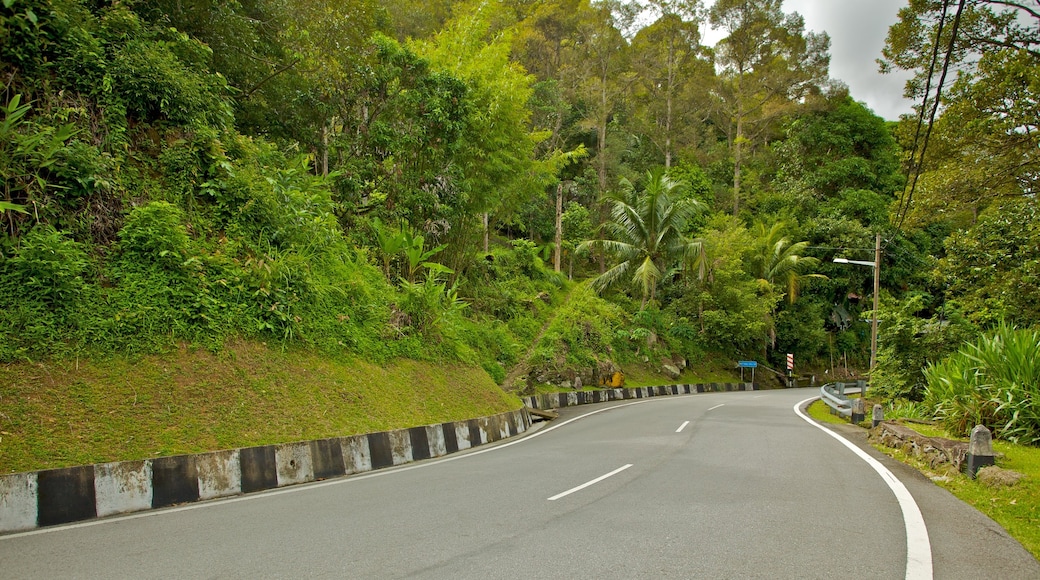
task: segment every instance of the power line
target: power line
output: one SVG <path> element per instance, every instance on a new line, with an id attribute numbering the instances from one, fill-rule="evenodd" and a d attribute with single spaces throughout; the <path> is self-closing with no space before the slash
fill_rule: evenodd
<path id="1" fill-rule="evenodd" d="M 806 246 L 806 249 L 830 250 L 841 251 L 874 251 L 874 248 L 863 248 L 841 247 L 810 246 Z"/>
<path id="2" fill-rule="evenodd" d="M 931 133 L 934 126 L 935 117 L 941 99 L 942 89 L 947 75 L 959 28 L 961 17 L 966 0 L 960 0 L 954 19 L 950 40 L 944 58 L 942 72 L 936 88 L 936 95 L 932 105 L 928 125 L 921 148 L 921 152 L 917 159 L 916 168 L 909 193 L 906 198 L 906 202 L 897 225 L 897 229 L 901 229 L 904 220 L 908 213 L 920 174 Z M 922 106 L 921 112 L 922 118 L 927 101 L 927 91 Z M 943 20 L 947 10 L 947 3 L 943 2 Z M 937 51 L 940 40 L 938 33 L 936 39 L 935 50 Z M 929 81 L 934 69 L 930 69 Z M 940 35 L 942 28 L 942 22 L 940 22 Z M 916 151 L 916 135 L 914 149 Z M 920 130 L 920 119 L 918 127 Z"/>
<path id="3" fill-rule="evenodd" d="M 909 160 L 910 167 L 909 171 L 913 173 L 911 193 L 915 187 L 921 164 L 919 160 L 924 158 L 917 155 L 917 150 L 924 121 L 925 113 L 931 92 L 931 82 L 934 77 L 935 67 L 938 60 L 939 48 L 943 31 L 945 26 L 949 3 L 944 1 L 932 49 L 932 54 L 926 79 L 926 84 L 919 113 Z M 898 210 L 899 215 L 903 216 L 909 207 L 909 195 L 904 195 L 900 202 Z M 899 223 L 902 224 L 902 216 Z M 904 211 L 904 204 L 907 209 Z"/>

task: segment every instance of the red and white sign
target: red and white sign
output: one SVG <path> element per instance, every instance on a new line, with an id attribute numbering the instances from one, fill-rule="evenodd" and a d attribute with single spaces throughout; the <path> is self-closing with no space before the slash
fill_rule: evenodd
<path id="1" fill-rule="evenodd" d="M 794 355 L 789 353 L 787 355 L 787 369 L 789 370 L 793 370 L 794 368 Z"/>

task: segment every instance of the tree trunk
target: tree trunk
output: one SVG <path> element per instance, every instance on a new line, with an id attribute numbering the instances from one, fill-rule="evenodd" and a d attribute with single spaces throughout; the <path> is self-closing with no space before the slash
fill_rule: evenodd
<path id="1" fill-rule="evenodd" d="M 554 271 L 557 273 L 561 272 L 562 236 L 562 220 L 563 182 L 558 183 L 556 199 L 554 251 Z"/>
<path id="2" fill-rule="evenodd" d="M 489 215 L 487 211 L 482 214 L 483 240 L 483 251 L 486 255 L 489 251 Z"/>
<path id="3" fill-rule="evenodd" d="M 673 98 L 675 86 L 674 39 L 669 38 L 669 52 L 667 64 L 668 68 L 668 78 L 666 92 L 665 143 L 665 169 L 666 173 L 671 167 L 672 153 L 672 128 L 673 106 Z"/>
<path id="4" fill-rule="evenodd" d="M 740 195 L 742 154 L 743 132 L 743 115 L 738 110 L 737 121 L 736 137 L 734 141 L 734 162 L 733 207 L 733 215 L 738 216 L 740 205 Z"/>
<path id="5" fill-rule="evenodd" d="M 323 177 L 327 177 L 329 173 L 329 129 L 327 123 L 322 126 L 321 132 L 322 144 L 322 162 L 321 174 Z"/>

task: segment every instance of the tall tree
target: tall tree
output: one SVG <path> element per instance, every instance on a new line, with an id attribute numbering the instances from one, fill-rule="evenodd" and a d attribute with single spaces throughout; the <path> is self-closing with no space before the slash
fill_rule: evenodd
<path id="1" fill-rule="evenodd" d="M 463 176 L 457 162 L 472 115 L 468 88 L 465 82 L 447 72 L 435 70 L 429 61 L 390 37 L 375 35 L 372 40 L 376 58 L 359 85 L 353 106 L 355 113 L 342 119 L 334 143 L 342 153 L 335 162 L 340 173 L 338 195 L 343 208 L 371 212 L 390 223 L 406 220 L 412 227 L 420 228 L 454 218 Z M 343 217 L 353 218 L 351 211 Z"/>
<path id="2" fill-rule="evenodd" d="M 520 62 L 536 79 L 532 104 L 532 122 L 535 128 L 550 132 L 550 136 L 540 144 L 540 153 L 567 148 L 575 130 L 576 118 L 574 107 L 584 66 L 575 42 L 581 20 L 590 14 L 589 0 L 547 0 L 535 3 L 529 15 L 518 23 L 515 51 Z"/>
<path id="3" fill-rule="evenodd" d="M 821 201 L 833 199 L 844 191 L 853 189 L 868 190 L 890 199 L 901 186 L 900 166 L 897 145 L 883 119 L 875 115 L 864 105 L 855 101 L 844 90 L 830 96 L 817 107 L 807 108 L 794 115 L 783 127 L 783 139 L 774 145 L 777 155 L 778 168 L 776 186 L 802 205 L 810 200 Z"/>
<path id="4" fill-rule="evenodd" d="M 237 113 L 236 122 L 245 131 L 303 144 L 314 153 L 321 172 L 327 173 L 328 143 L 336 129 L 336 120 L 352 115 L 353 96 L 373 49 L 368 40 L 376 28 L 377 7 L 373 0 L 302 0 L 290 3 L 283 0 L 243 0 L 228 2 L 209 0 L 163 0 L 151 1 L 133 0 L 130 4 L 134 10 L 156 23 L 172 27 L 202 41 L 211 49 L 212 66 L 236 88 Z"/>
<path id="5" fill-rule="evenodd" d="M 594 129 L 596 134 L 595 163 L 599 195 L 604 195 L 608 191 L 609 173 L 608 128 L 621 96 L 627 91 L 631 76 L 627 74 L 628 43 L 621 33 L 635 18 L 633 7 L 614 0 L 599 0 L 594 2 L 579 25 L 577 39 L 579 53 L 586 66 L 583 76 L 582 97 L 586 101 L 587 111 L 586 123 Z"/>
<path id="6" fill-rule="evenodd" d="M 482 216 L 485 248 L 492 220 L 509 218 L 552 180 L 545 166 L 535 163 L 534 150 L 540 136 L 529 129 L 530 111 L 528 107 L 534 80 L 519 64 L 510 60 L 513 28 L 500 29 L 503 8 L 496 4 L 475 2 L 458 10 L 449 25 L 430 40 L 416 44 L 435 66 L 464 80 L 468 86 L 472 113 L 464 137 L 459 159 L 465 174 L 465 210 Z M 465 225 L 457 222 L 452 228 Z"/>
<path id="7" fill-rule="evenodd" d="M 724 30 L 728 35 L 717 45 L 717 63 L 722 69 L 714 93 L 717 103 L 718 122 L 725 132 L 729 143 L 733 165 L 733 213 L 738 215 L 741 202 L 741 172 L 748 149 L 755 146 L 770 127 L 770 123 L 827 80 L 829 39 L 826 33 L 805 33 L 803 18 L 796 13 L 784 14 L 781 8 L 782 0 L 717 0 L 710 11 L 710 22 L 714 27 Z"/>
<path id="8" fill-rule="evenodd" d="M 656 22 L 636 33 L 631 46 L 631 65 L 636 77 L 636 119 L 642 132 L 652 140 L 663 156 L 663 162 L 666 170 L 672 167 L 676 149 L 681 141 L 689 142 L 706 109 L 706 99 L 698 97 L 707 95 L 707 86 L 713 80 L 714 70 L 710 59 L 706 58 L 705 47 L 701 46 L 696 6 L 675 6 L 665 3 L 658 8 L 663 12 Z"/>
<path id="9" fill-rule="evenodd" d="M 962 213 L 973 219 L 996 198 L 1035 195 L 1040 168 L 1040 38 L 1040 8 L 1033 3 L 998 0 L 914 0 L 899 12 L 899 21 L 890 28 L 880 65 L 883 72 L 898 68 L 915 73 L 907 83 L 904 95 L 919 100 L 917 116 L 903 120 L 902 137 L 911 156 L 908 161 L 911 176 L 900 206 L 901 216 L 913 221 L 929 221 Z"/>

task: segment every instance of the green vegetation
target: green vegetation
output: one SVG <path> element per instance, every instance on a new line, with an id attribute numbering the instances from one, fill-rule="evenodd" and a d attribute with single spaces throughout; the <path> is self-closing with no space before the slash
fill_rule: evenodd
<path id="1" fill-rule="evenodd" d="M 974 2 L 950 57 L 960 73 L 932 119 L 931 41 L 949 2 L 912 2 L 889 33 L 883 65 L 915 74 L 907 93 L 922 100 L 921 115 L 886 122 L 827 77 L 829 40 L 774 0 L 632 3 L 595 0 L 543 0 L 508 3 L 389 0 L 150 1 L 4 0 L 0 19 L 0 362 L 14 369 L 150 357 L 177 359 L 183 347 L 221 360 L 239 344 L 264 343 L 305 360 L 475 369 L 510 389 L 595 383 L 620 368 L 636 383 L 685 367 L 682 381 L 728 375 L 738 358 L 782 369 L 786 353 L 794 354 L 801 370 L 846 367 L 863 372 L 870 361 L 871 271 L 833 263 L 833 258 L 869 259 L 876 233 L 882 236 L 880 344 L 874 391 L 909 408 L 928 393 L 924 369 L 939 362 L 1004 321 L 1026 330 L 1040 326 L 1036 189 L 1040 152 L 1032 104 L 1037 96 L 1036 15 L 1002 2 Z M 1021 378 L 1008 378 L 985 414 L 1000 435 L 1035 442 L 1035 395 Z M 0 405 L 0 430 L 25 438 L 11 407 L 27 396 L 10 384 Z M 703 46 L 701 32 L 710 25 L 726 34 L 716 47 Z M 962 409 L 942 407 L 951 421 L 966 417 Z"/>
<path id="2" fill-rule="evenodd" d="M 1040 494 L 1040 449 L 995 441 L 994 452 L 1001 454 L 997 466 L 1025 475 L 1015 486 L 994 488 L 963 476 L 957 476 L 938 483 L 966 502 L 996 521 L 1036 557 L 1040 558 Z"/>
<path id="3" fill-rule="evenodd" d="M 1040 330 L 1016 330 L 1006 324 L 1000 326 L 995 334 L 983 336 L 976 342 L 967 344 L 955 354 L 931 365 L 924 371 L 928 384 L 922 405 L 928 414 L 935 416 L 949 432 L 965 437 L 977 425 L 986 425 L 999 438 L 1018 443 L 1033 445 L 1040 443 Z"/>
<path id="4" fill-rule="evenodd" d="M 273 349 L 253 342 L 228 344 L 218 355 L 199 349 L 179 348 L 162 356 L 118 357 L 97 361 L 0 365 L 0 420 L 0 473 L 42 469 L 350 435 L 487 416 L 519 408 L 519 399 L 500 390 L 481 369 L 405 360 L 379 366 L 358 360 L 337 361 L 311 352 Z"/>
<path id="5" fill-rule="evenodd" d="M 993 487 L 959 473 L 934 473 L 928 464 L 900 450 L 877 446 L 879 450 L 920 470 L 935 482 L 997 522 L 1035 556 L 1040 558 L 1040 448 L 999 441 L 994 441 L 994 450 L 998 455 L 996 466 L 1025 475 L 1015 486 Z M 817 399 L 806 409 L 810 417 L 823 423 L 848 425 L 848 420 L 839 416 L 831 415 L 826 404 Z M 941 426 L 907 422 L 906 426 L 926 436 L 966 440 L 966 438 L 953 436 Z M 900 407 L 892 410 L 886 410 L 886 417 L 903 418 L 907 416 Z M 870 427 L 866 423 L 860 426 Z"/>
<path id="6" fill-rule="evenodd" d="M 823 423 L 838 424 L 848 424 L 848 419 L 838 415 L 831 414 L 829 406 L 821 400 L 817 400 L 808 406 L 807 411 L 808 415 L 812 418 Z"/>

